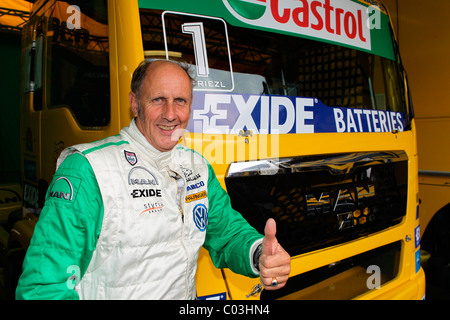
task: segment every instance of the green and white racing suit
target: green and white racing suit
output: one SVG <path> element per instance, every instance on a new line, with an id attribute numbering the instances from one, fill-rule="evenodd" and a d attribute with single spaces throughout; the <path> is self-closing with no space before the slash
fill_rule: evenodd
<path id="1" fill-rule="evenodd" d="M 199 250 L 202 246 L 207 249 L 215 266 L 219 268 L 229 267 L 232 271 L 251 277 L 258 277 L 258 272 L 253 265 L 253 253 L 261 242 L 262 237 L 239 213 L 232 209 L 228 195 L 219 183 L 210 164 L 197 152 L 179 145 L 169 152 L 159 152 L 150 145 L 138 129 L 133 119 L 129 127 L 123 128 L 119 134 L 93 143 L 77 145 L 64 150 L 58 161 L 58 168 L 47 192 L 45 205 L 42 211 L 24 261 L 22 274 L 16 292 L 17 299 L 194 299 L 196 295 L 195 277 Z"/>

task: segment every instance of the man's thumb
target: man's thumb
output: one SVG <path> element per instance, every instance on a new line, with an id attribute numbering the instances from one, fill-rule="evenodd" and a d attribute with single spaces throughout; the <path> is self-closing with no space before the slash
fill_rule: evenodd
<path id="1" fill-rule="evenodd" d="M 267 220 L 266 225 L 264 231 L 265 235 L 263 239 L 262 246 L 262 254 L 271 255 L 275 254 L 278 246 L 278 242 L 276 238 L 276 223 L 274 219 L 271 218 Z"/>

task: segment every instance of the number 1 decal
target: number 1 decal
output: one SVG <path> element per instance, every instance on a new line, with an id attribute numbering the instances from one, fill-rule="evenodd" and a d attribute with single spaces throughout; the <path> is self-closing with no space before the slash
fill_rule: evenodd
<path id="1" fill-rule="evenodd" d="M 204 30 L 202 22 L 195 22 L 193 23 L 184 23 L 182 26 L 182 32 L 186 34 L 191 34 L 193 38 L 194 48 L 194 52 L 197 68 L 197 76 L 202 77 L 209 77 L 209 67 L 206 46 Z"/>
<path id="2" fill-rule="evenodd" d="M 231 52 L 226 21 L 220 18 L 187 13 L 168 11 L 162 12 L 162 24 L 166 59 L 169 59 L 169 51 L 177 52 L 188 57 L 194 56 L 195 62 L 192 66 L 196 77 L 194 84 L 193 91 L 228 92 L 233 92 L 235 84 L 231 58 Z M 221 52 L 216 56 L 208 56 L 208 50 L 209 48 L 213 52 Z M 220 61 L 220 69 L 215 67 L 218 58 Z"/>

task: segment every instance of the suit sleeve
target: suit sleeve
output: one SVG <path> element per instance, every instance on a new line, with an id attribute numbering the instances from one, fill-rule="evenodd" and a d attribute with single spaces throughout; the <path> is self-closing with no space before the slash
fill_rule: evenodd
<path id="1" fill-rule="evenodd" d="M 74 289 L 75 283 L 79 282 L 88 267 L 100 233 L 103 216 L 103 204 L 99 188 L 93 171 L 87 159 L 82 154 L 74 153 L 66 158 L 56 172 L 50 185 L 46 197 L 45 204 L 35 228 L 23 265 L 23 271 L 16 290 L 16 299 L 47 300 L 54 299 L 75 300 L 80 298 Z"/>
<path id="2" fill-rule="evenodd" d="M 208 190 L 208 200 L 209 204 L 208 213 L 208 225 L 204 247 L 208 250 L 214 265 L 218 268 L 228 268 L 236 273 L 251 277 L 258 277 L 258 272 L 253 266 L 253 254 L 256 248 L 261 242 L 262 236 L 243 218 L 241 214 L 232 208 L 229 196 L 222 187 L 217 179 L 212 167 L 208 164 L 209 169 Z"/>

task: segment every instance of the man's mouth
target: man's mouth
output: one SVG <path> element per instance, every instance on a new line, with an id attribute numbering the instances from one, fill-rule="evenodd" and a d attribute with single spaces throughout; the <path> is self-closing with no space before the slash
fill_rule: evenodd
<path id="1" fill-rule="evenodd" d="M 159 128 L 164 131 L 170 132 L 174 130 L 176 127 L 176 125 L 168 126 L 159 124 L 158 126 L 157 124 L 158 128 Z"/>

